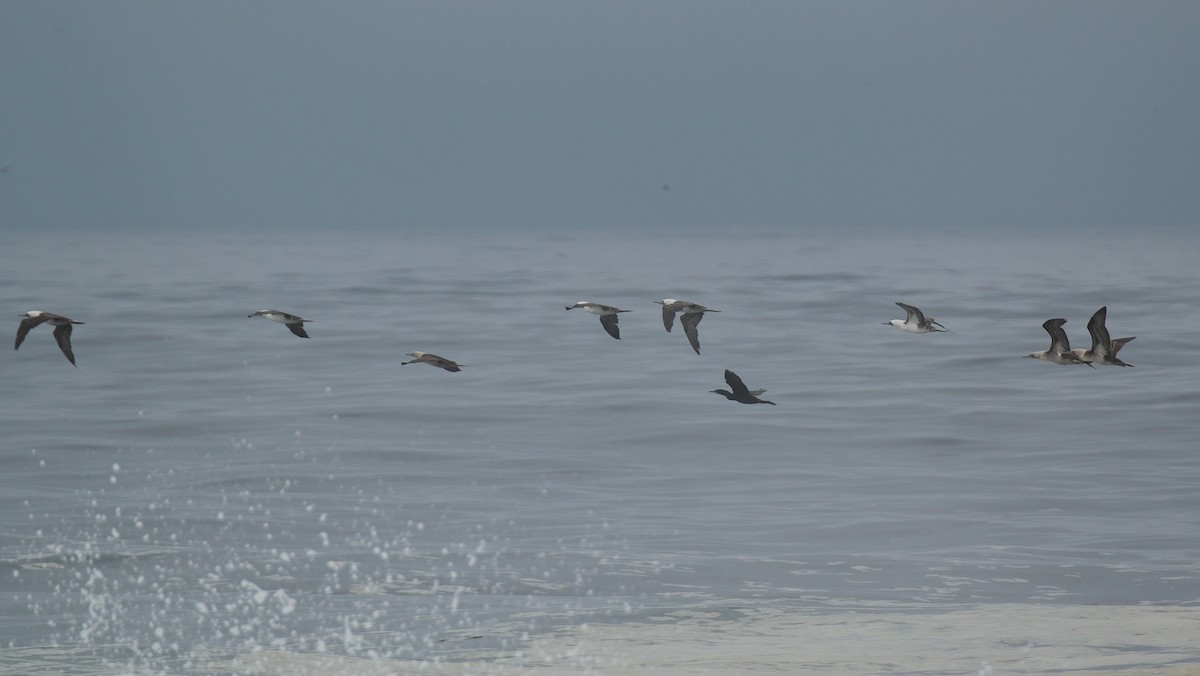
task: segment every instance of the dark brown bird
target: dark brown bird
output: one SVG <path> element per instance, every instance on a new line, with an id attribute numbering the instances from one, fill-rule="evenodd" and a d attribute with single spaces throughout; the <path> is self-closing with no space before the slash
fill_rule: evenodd
<path id="1" fill-rule="evenodd" d="M 460 364 L 448 359 L 435 355 L 423 352 L 417 351 L 409 353 L 414 359 L 407 362 L 402 362 L 401 365 L 405 365 L 413 363 L 424 363 L 453 372 L 461 371 Z"/>
<path id="2" fill-rule="evenodd" d="M 724 373 L 726 381 L 731 388 L 732 392 L 721 389 L 711 390 L 710 392 L 719 394 L 730 400 L 739 402 L 745 404 L 767 404 L 776 405 L 774 402 L 760 399 L 749 390 L 738 375 L 727 369 Z"/>
<path id="3" fill-rule="evenodd" d="M 14 350 L 18 349 L 31 329 L 42 323 L 48 323 L 56 327 L 53 332 L 54 337 L 61 350 L 71 364 L 76 366 L 70 339 L 73 324 L 84 324 L 84 322 L 76 321 L 64 316 L 41 311 L 30 311 L 23 314 L 24 319 L 20 322 L 14 345 Z"/>

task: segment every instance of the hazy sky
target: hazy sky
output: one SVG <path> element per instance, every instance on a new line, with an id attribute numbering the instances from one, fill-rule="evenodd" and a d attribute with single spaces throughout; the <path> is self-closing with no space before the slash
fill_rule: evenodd
<path id="1" fill-rule="evenodd" d="M 700 0 L 419 2 L 209 1 L 205 2 L 0 0 L 0 168 L 0 230 L 144 228 L 349 228 L 703 226 L 729 225 L 980 228 L 1067 226 L 1200 226 L 1200 2 L 1059 1 L 709 2 Z"/>

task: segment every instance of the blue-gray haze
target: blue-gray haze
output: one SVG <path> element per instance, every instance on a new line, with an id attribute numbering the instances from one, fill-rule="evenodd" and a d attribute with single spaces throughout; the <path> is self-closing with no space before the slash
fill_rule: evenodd
<path id="1" fill-rule="evenodd" d="M 1126 233 L 1049 249 L 1016 236 L 801 236 L 786 230 L 697 235 L 397 235 L 50 235 L 21 237 L 0 280 L 0 306 L 44 310 L 86 321 L 73 332 L 78 369 L 65 361 L 45 326 L 5 359 L 0 416 L 0 665 L 13 672 L 325 673 L 523 673 L 532 669 L 610 673 L 896 672 L 965 673 L 985 665 L 1036 672 L 1196 663 L 1194 632 L 1200 588 L 1196 434 L 1199 406 L 1192 234 L 1148 238 Z M 1120 354 L 1134 368 L 1062 366 L 1020 357 L 1048 346 L 1043 319 L 1062 316 L 1075 345 L 1087 346 L 1086 319 L 1105 304 L 1113 337 L 1137 336 Z M 680 329 L 666 333 L 654 298 L 683 297 L 719 309 L 700 324 L 701 355 L 693 353 Z M 953 332 L 913 335 L 883 324 L 902 313 L 895 300 L 918 304 Z M 779 406 L 745 406 L 712 394 L 728 367 Z M 624 306 L 621 341 L 610 339 L 594 315 L 562 309 L 579 299 Z M 249 312 L 274 307 L 310 318 L 308 341 Z M 459 374 L 401 360 L 417 349 L 464 363 Z"/>
<path id="2" fill-rule="evenodd" d="M 21 312 L 38 309 L 75 317 L 75 369 L 61 355 L 47 326 L 36 327 L 0 371 L 0 673 L 664 673 L 968 673 L 1196 669 L 1200 550 L 1195 253 L 1200 249 L 1200 4 L 1186 2 L 310 2 L 0 2 L 0 308 L 14 333 Z M 1019 357 L 1049 346 L 1041 322 L 1063 316 L 1075 347 L 1088 347 L 1087 320 L 1101 305 L 1133 368 L 1060 366 Z M 720 309 L 700 324 L 701 355 L 663 327 L 655 300 L 671 295 Z M 882 324 L 903 315 L 895 300 L 919 305 L 953 333 L 915 336 Z M 713 395 L 728 367 L 779 406 L 744 406 Z M 562 308 L 580 299 L 624 306 L 621 341 L 609 339 L 595 316 Z M 250 312 L 278 308 L 313 320 L 308 341 Z M 459 360 L 462 373 L 400 363 L 415 349 Z"/>
<path id="3" fill-rule="evenodd" d="M 0 229 L 283 229 L 359 228 L 806 225 L 891 228 L 1136 227 L 1196 225 L 1200 206 L 1200 6 L 1193 2 L 719 2 L 691 0 L 636 2 L 232 2 L 68 1 L 7 2 L 0 9 Z"/>

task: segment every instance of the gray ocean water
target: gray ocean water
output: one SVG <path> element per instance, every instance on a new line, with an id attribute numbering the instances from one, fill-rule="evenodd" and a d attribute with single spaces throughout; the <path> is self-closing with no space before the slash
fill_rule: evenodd
<path id="1" fill-rule="evenodd" d="M 1192 234 L 923 235 L 739 232 L 19 236 L 5 240 L 0 298 L 12 332 L 26 309 L 73 316 L 77 369 L 65 361 L 46 327 L 38 327 L 0 366 L 0 669 L 5 673 L 738 673 L 1035 673 L 1130 669 L 1180 674 L 1200 667 L 1200 330 L 1195 259 L 1200 237 Z M 1087 319 L 1105 304 L 1112 337 L 1137 336 L 1120 355 L 1136 367 L 1064 367 L 1019 357 L 1049 346 L 1042 321 L 1062 316 L 1075 346 L 1088 346 Z M 666 333 L 654 299 L 679 297 L 720 309 L 700 324 L 701 355 L 694 355 L 680 329 Z M 894 301 L 917 304 L 953 332 L 915 336 L 881 324 L 904 315 Z M 744 406 L 713 395 L 728 367 L 778 406 Z M 563 308 L 580 299 L 626 307 L 619 341 L 606 336 L 595 316 Z M 312 318 L 307 341 L 249 312 L 270 307 Z M 415 349 L 458 360 L 462 373 L 400 363 Z"/>

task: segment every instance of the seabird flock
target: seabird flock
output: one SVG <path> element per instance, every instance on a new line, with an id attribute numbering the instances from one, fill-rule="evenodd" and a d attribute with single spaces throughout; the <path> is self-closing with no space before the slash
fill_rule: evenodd
<path id="1" fill-rule="evenodd" d="M 1096 311 L 1088 322 L 1087 327 L 1092 340 L 1091 349 L 1076 348 L 1071 350 L 1067 335 L 1062 327 L 1067 321 L 1062 318 L 1049 319 L 1042 325 L 1052 338 L 1049 350 L 1029 354 L 1024 357 L 1038 359 L 1064 365 L 1086 364 L 1094 368 L 1094 364 L 1132 367 L 1132 365 L 1120 360 L 1116 355 L 1123 345 L 1136 337 L 1129 337 L 1112 340 L 1106 326 L 1107 305 Z"/>
<path id="2" fill-rule="evenodd" d="M 1042 325 L 1052 340 L 1048 349 L 1023 356 L 1062 365 L 1086 365 L 1094 369 L 1096 364 L 1127 367 L 1132 366 L 1117 357 L 1117 352 L 1134 337 L 1111 339 L 1106 326 L 1107 305 L 1096 311 L 1086 325 L 1092 340 L 1091 347 L 1072 349 L 1063 326 L 1067 320 L 1062 318 L 1047 319 Z M 36 310 L 24 313 L 16 334 L 14 350 L 18 349 L 32 328 L 44 323 L 54 326 L 53 335 L 62 352 L 72 365 L 77 365 L 71 343 L 72 326 L 85 323 L 60 315 Z M 667 333 L 671 332 L 677 315 L 691 346 L 696 354 L 700 353 L 698 326 L 705 313 L 720 311 L 684 300 L 665 298 L 653 302 L 662 306 L 662 320 Z M 905 320 L 895 319 L 883 323 L 911 333 L 950 332 L 944 326 L 912 305 L 896 302 L 906 313 Z M 715 389 L 709 391 L 742 404 L 776 404 L 759 398 L 765 389 L 749 390 L 740 377 L 730 370 L 724 370 L 724 377 L 731 390 Z M 620 339 L 618 320 L 619 314 L 631 311 L 593 302 L 581 301 L 564 307 L 568 310 L 581 309 L 597 316 L 606 332 L 614 339 Z M 260 310 L 247 315 L 251 317 L 259 316 L 283 324 L 297 337 L 310 338 L 303 325 L 312 321 L 292 314 L 275 310 Z M 400 364 L 424 363 L 452 372 L 459 372 L 463 365 L 437 355 L 419 351 L 406 353 L 414 359 Z"/>

